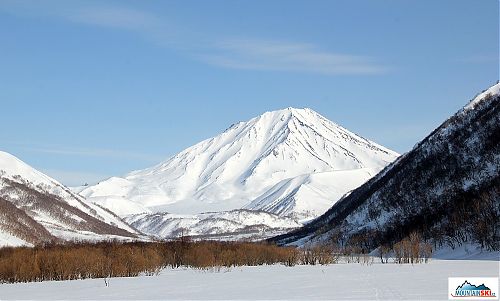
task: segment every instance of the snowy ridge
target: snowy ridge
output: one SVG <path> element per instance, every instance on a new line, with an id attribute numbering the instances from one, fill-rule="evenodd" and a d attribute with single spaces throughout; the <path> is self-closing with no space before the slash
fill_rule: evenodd
<path id="1" fill-rule="evenodd" d="M 500 95 L 500 84 L 496 83 L 498 84 L 494 85 L 480 93 L 463 108 L 462 112 L 466 112 L 466 111 L 474 109 L 476 106 L 478 104 L 488 96 Z"/>
<path id="2" fill-rule="evenodd" d="M 88 202 L 55 180 L 40 172 L 8 153 L 0 151 L 0 195 L 2 210 L 0 217 L 0 229 L 3 233 L 1 244 L 6 245 L 19 245 L 21 241 L 28 245 L 38 242 L 56 239 L 71 240 L 77 239 L 88 240 L 94 240 L 115 238 L 130 239 L 139 233 L 123 221 L 117 216 L 106 209 Z M 17 240 L 3 238 L 12 236 L 17 237 Z M 12 214 L 17 215 L 22 214 L 22 217 L 17 217 L 17 222 Z M 38 231 L 31 234 L 27 232 L 35 231 L 34 226 Z"/>

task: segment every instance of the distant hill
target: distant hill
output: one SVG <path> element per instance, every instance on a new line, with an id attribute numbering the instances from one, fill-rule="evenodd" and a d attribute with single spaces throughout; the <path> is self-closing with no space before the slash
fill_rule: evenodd
<path id="1" fill-rule="evenodd" d="M 34 245 L 58 241 L 77 240 L 130 239 L 136 237 L 139 233 L 111 212 L 94 204 L 86 202 L 83 198 L 75 194 L 57 181 L 38 171 L 8 153 L 0 152 L 0 246 Z"/>

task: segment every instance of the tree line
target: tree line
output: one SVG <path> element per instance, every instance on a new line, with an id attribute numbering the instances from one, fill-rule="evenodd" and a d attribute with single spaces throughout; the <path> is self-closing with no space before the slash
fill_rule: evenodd
<path id="1" fill-rule="evenodd" d="M 287 266 L 302 265 L 321 265 L 337 263 L 340 259 L 365 264 L 373 264 L 373 258 L 359 249 L 349 248 L 339 249 L 329 245 L 316 245 L 302 248 L 282 247 L 267 243 L 209 241 L 194 241 L 182 238 L 178 240 L 165 242 L 131 242 L 109 241 L 111 242 L 49 244 L 32 247 L 10 247 L 0 248 L 0 283 L 71 280 L 91 278 L 130 277 L 142 275 L 155 275 L 165 268 L 189 267 L 199 269 L 280 264 Z M 382 262 L 387 262 L 386 256 L 396 254 L 395 263 L 419 263 L 421 258 L 428 258 L 431 253 L 415 253 L 415 243 L 417 250 L 424 250 L 417 237 L 413 237 L 407 242 L 403 241 L 400 245 L 396 244 L 394 248 L 381 250 L 387 252 L 381 253 Z"/>
<path id="2" fill-rule="evenodd" d="M 289 247 L 279 247 L 275 245 L 259 243 L 239 242 L 193 241 L 180 240 L 165 242 L 114 242 L 49 244 L 32 248 L 26 247 L 8 247 L 0 249 L 0 282 L 6 283 L 57 280 L 67 280 L 93 278 L 122 277 L 131 277 L 141 275 L 153 275 L 158 273 L 164 268 L 168 267 L 177 268 L 182 266 L 203 269 L 213 267 L 251 266 L 269 264 L 296 265 L 300 257 L 297 249 Z"/>

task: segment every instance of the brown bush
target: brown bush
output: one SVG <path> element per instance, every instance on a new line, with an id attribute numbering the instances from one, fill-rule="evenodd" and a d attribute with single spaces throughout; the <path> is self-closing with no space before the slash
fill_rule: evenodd
<path id="1" fill-rule="evenodd" d="M 426 262 L 427 263 L 432 254 L 432 245 L 426 242 L 422 242 L 419 232 L 412 232 L 410 235 L 394 245 L 392 249 L 394 253 L 394 261 L 401 264 L 404 263 L 412 263 L 410 264 Z"/>
<path id="2" fill-rule="evenodd" d="M 301 257 L 300 262 L 305 265 L 314 265 L 318 264 L 323 265 L 332 264 L 337 262 L 339 258 L 339 254 L 330 246 L 326 245 L 315 245 L 317 246 L 312 246 L 302 249 Z"/>

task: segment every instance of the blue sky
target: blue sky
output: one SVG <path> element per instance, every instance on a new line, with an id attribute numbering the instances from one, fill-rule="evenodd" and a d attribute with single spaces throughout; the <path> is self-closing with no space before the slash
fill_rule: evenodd
<path id="1" fill-rule="evenodd" d="M 498 1 L 492 0 L 407 1 L 403 0 L 305 1 L 215 1 L 18 1 L 0 0 L 0 100 L 3 127 L 0 133 L 0 149 L 9 152 L 66 184 L 94 183 L 100 179 L 153 165 L 195 143 L 218 134 L 234 122 L 247 120 L 266 111 L 289 107 L 309 107 L 356 133 L 402 153 L 406 151 L 476 94 L 498 81 L 499 45 Z"/>

